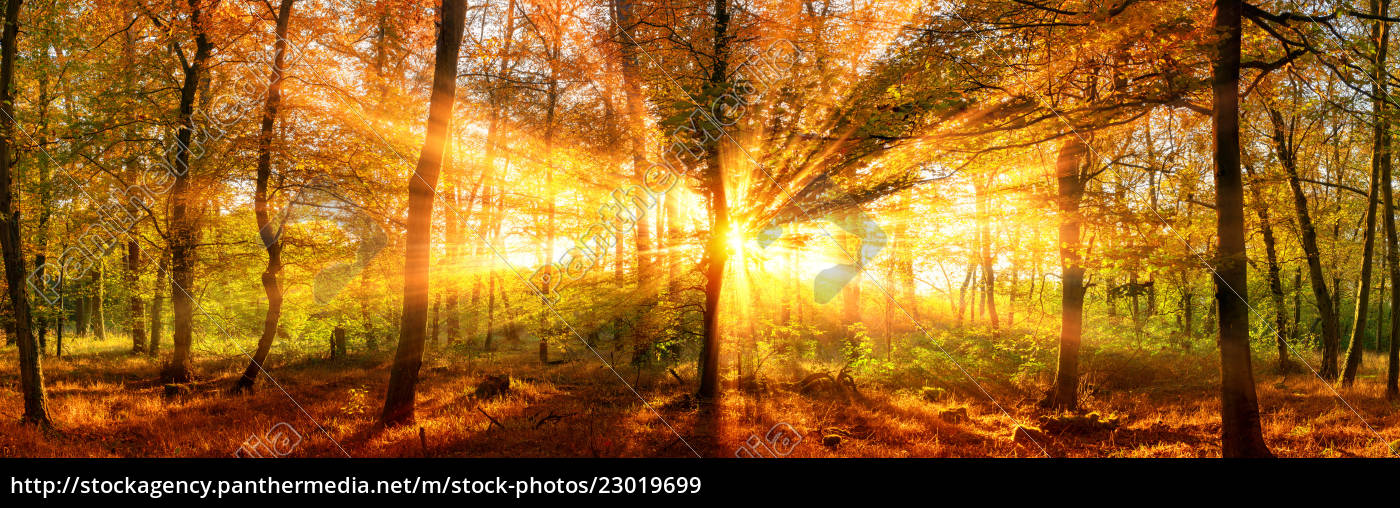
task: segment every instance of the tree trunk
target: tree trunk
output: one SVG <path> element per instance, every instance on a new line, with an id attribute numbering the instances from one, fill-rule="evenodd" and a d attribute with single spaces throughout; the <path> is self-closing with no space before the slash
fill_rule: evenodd
<path id="1" fill-rule="evenodd" d="M 964 315 L 967 310 L 967 290 L 972 281 L 975 276 L 976 268 L 975 264 L 969 262 L 963 282 L 961 284 L 958 295 L 957 316 L 957 327 L 961 328 L 964 320 Z"/>
<path id="2" fill-rule="evenodd" d="M 52 171 L 49 157 L 39 157 L 38 161 L 39 185 L 39 215 L 35 243 L 35 273 L 40 281 L 45 281 L 50 233 L 50 220 L 53 212 Z M 34 302 L 37 308 L 32 310 L 36 317 L 34 325 L 42 351 L 46 340 L 49 323 L 53 321 L 57 323 L 57 328 L 61 330 L 63 323 L 61 318 L 54 318 L 62 315 L 63 309 L 61 305 L 55 308 L 47 296 Z M 38 82 L 39 93 L 38 108 L 40 139 L 49 139 L 48 116 L 50 99 L 48 90 L 49 77 L 48 73 L 39 73 Z M 62 339 L 60 334 L 56 341 L 56 355 L 62 357 Z M 44 54 L 49 55 L 47 47 Z"/>
<path id="3" fill-rule="evenodd" d="M 556 116 L 560 93 L 557 65 L 561 50 L 560 43 L 562 35 L 555 30 L 548 44 L 549 60 L 549 75 L 546 86 L 546 107 L 544 140 L 545 150 L 546 191 L 548 202 L 546 233 L 546 245 L 549 251 L 548 256 L 552 258 L 557 232 L 556 215 L 556 190 L 554 182 L 555 171 L 553 158 L 556 123 Z M 538 339 L 538 359 L 542 365 L 547 364 L 549 356 L 550 315 L 554 308 L 542 297 L 541 301 L 545 308 L 541 309 Z M 551 27 L 558 27 L 560 12 L 556 8 Z M 546 295 L 551 292 L 550 283 L 546 282 L 541 295 Z"/>
<path id="4" fill-rule="evenodd" d="M 146 348 L 146 341 L 144 317 L 144 303 L 141 298 L 139 289 L 140 248 L 136 240 L 132 240 L 127 243 L 127 266 L 126 275 L 129 294 L 128 303 L 129 312 L 128 321 L 132 344 L 132 354 L 141 354 Z"/>
<path id="5" fill-rule="evenodd" d="M 144 304 L 139 286 L 141 273 L 141 250 L 135 235 L 128 231 L 126 267 L 125 273 L 128 293 L 128 326 L 132 341 L 132 354 L 143 354 L 147 348 L 147 342 L 144 315 Z M 136 66 L 135 43 L 136 31 L 129 29 L 124 31 L 124 44 L 122 50 L 122 62 L 129 69 L 125 74 L 125 86 L 130 90 L 136 90 Z M 124 172 L 128 181 L 138 181 L 142 169 L 138 165 L 137 152 L 130 147 L 123 147 L 124 161 Z M 132 217 L 138 217 L 141 211 L 134 202 L 129 201 L 125 207 L 125 212 Z M 128 129 L 125 134 L 129 138 L 135 138 L 137 134 L 135 129 Z M 132 12 L 128 16 L 133 22 L 139 17 L 138 13 Z"/>
<path id="6" fill-rule="evenodd" d="M 160 340 L 163 333 L 163 314 L 164 306 L 161 291 L 162 282 L 169 269 L 167 254 L 163 251 L 160 255 L 159 268 L 153 289 L 151 308 L 149 345 L 146 351 L 149 356 L 158 358 Z"/>
<path id="7" fill-rule="evenodd" d="M 1293 326 L 1290 332 L 1290 338 L 1297 340 L 1301 337 L 1301 328 L 1302 290 L 1302 269 L 1295 267 L 1293 282 L 1293 295 L 1294 299 L 1293 310 L 1294 313 Z"/>
<path id="8" fill-rule="evenodd" d="M 1277 257 L 1276 242 L 1267 206 L 1258 187 L 1261 183 L 1256 179 L 1250 186 L 1255 203 L 1254 208 L 1259 218 L 1264 241 L 1268 266 L 1268 280 L 1275 313 L 1275 340 L 1277 351 L 1277 369 L 1281 372 L 1287 372 L 1290 368 L 1288 345 L 1286 341 L 1286 335 L 1288 328 L 1287 311 L 1280 274 L 1281 270 Z"/>
<path id="9" fill-rule="evenodd" d="M 1216 280 L 1216 297 L 1219 319 L 1221 366 L 1222 456 L 1227 457 L 1272 457 L 1263 440 L 1251 364 L 1249 337 L 1249 310 L 1247 300 L 1247 262 L 1244 230 L 1243 185 L 1240 168 L 1239 103 L 1239 86 L 1242 0 L 1215 0 L 1214 30 L 1221 34 L 1212 79 L 1214 97 L 1212 118 L 1214 145 L 1218 249 Z"/>
<path id="10" fill-rule="evenodd" d="M 15 127 L 11 89 L 13 87 L 19 12 L 22 0 L 7 1 L 4 17 L 3 33 L 0 37 L 0 88 L 0 110 L 4 115 L 0 120 L 0 213 L 5 214 L 0 219 L 0 251 L 3 255 L 8 292 L 19 353 L 20 386 L 24 401 L 23 421 L 47 428 L 52 424 L 47 411 L 47 400 L 44 387 L 40 351 L 32 329 L 30 302 L 26 293 L 25 267 L 20 236 L 20 214 L 14 202 L 13 158 L 11 140 L 15 139 Z"/>
<path id="11" fill-rule="evenodd" d="M 432 309 L 431 331 L 428 341 L 436 346 L 440 343 L 440 334 L 442 298 L 442 294 L 439 293 L 434 296 L 434 301 Z"/>
<path id="12" fill-rule="evenodd" d="M 330 358 L 344 358 L 347 354 L 347 338 L 346 329 L 340 326 L 336 326 L 332 330 L 329 347 L 330 347 Z"/>
<path id="13" fill-rule="evenodd" d="M 703 403 L 712 403 L 717 399 L 720 349 L 719 318 L 719 305 L 729 254 L 728 240 L 730 232 L 730 220 L 718 140 L 706 143 L 705 170 L 702 181 L 709 194 L 711 210 L 711 231 L 704 254 L 705 282 L 705 304 L 702 315 L 702 345 L 700 357 L 700 378 L 697 396 Z M 727 82 L 729 43 L 728 25 L 730 18 L 728 0 L 714 0 L 713 66 L 709 80 L 711 86 L 720 87 Z M 723 111 L 714 111 L 716 124 L 709 127 L 717 129 L 727 123 Z"/>
<path id="14" fill-rule="evenodd" d="M 1049 406 L 1061 410 L 1073 410 L 1077 408 L 1078 363 L 1082 334 L 1082 323 L 1085 288 L 1083 283 L 1084 273 L 1080 248 L 1080 235 L 1083 219 L 1079 212 L 1085 184 L 1082 169 L 1086 148 L 1077 136 L 1071 136 L 1061 146 L 1056 163 L 1056 171 L 1059 217 L 1059 238 L 1062 273 L 1062 315 L 1055 384 L 1049 398 Z"/>
<path id="15" fill-rule="evenodd" d="M 426 139 L 414 174 L 409 181 L 409 205 L 405 246 L 404 298 L 399 340 L 379 423 L 389 427 L 414 421 L 414 401 L 426 330 L 431 222 L 434 193 L 443 159 L 446 134 L 452 112 L 456 85 L 457 63 L 463 31 L 466 2 L 462 0 L 443 0 L 440 9 L 439 31 L 435 55 L 433 86 L 426 132 Z"/>
<path id="16" fill-rule="evenodd" d="M 626 107 L 625 124 L 632 160 L 633 184 L 645 188 L 644 175 L 649 168 L 645 124 L 645 107 L 638 71 L 636 42 L 627 35 L 618 37 L 620 44 L 620 63 Z M 635 245 L 637 253 L 637 277 L 639 294 L 644 295 L 643 308 L 653 307 L 660 286 L 657 279 L 655 266 L 657 258 L 652 241 L 651 222 L 643 210 L 639 210 L 636 223 Z M 654 325 L 650 322 L 656 317 L 645 311 L 641 320 L 632 332 L 632 365 L 643 365 L 649 356 L 653 339 L 650 333 Z M 633 33 L 636 22 L 632 12 L 632 2 L 625 0 L 614 0 L 616 25 L 625 33 Z"/>
<path id="17" fill-rule="evenodd" d="M 1352 336 L 1348 348 L 1341 380 L 1342 386 L 1351 386 L 1354 382 L 1364 355 L 1363 342 L 1369 291 L 1369 282 L 1373 252 L 1377 203 L 1377 196 L 1380 186 L 1386 187 L 1386 212 L 1387 242 L 1391 242 L 1394 217 L 1391 213 L 1389 192 L 1391 171 L 1390 137 L 1386 90 L 1387 75 L 1385 71 L 1389 34 L 1388 22 L 1377 21 L 1373 24 L 1372 35 L 1377 49 L 1374 58 L 1372 73 L 1372 81 L 1377 88 L 1373 106 L 1373 124 L 1372 175 L 1367 209 L 1361 281 Z M 1370 4 L 1373 15 L 1384 16 L 1388 14 L 1389 0 L 1372 0 Z M 1378 323 L 1377 337 L 1381 336 Z M 1393 250 L 1386 257 L 1394 256 Z"/>
<path id="18" fill-rule="evenodd" d="M 106 337 L 105 302 L 106 270 L 106 260 L 104 256 L 97 259 L 97 271 L 94 276 L 94 297 L 92 303 L 92 308 L 91 325 L 94 333 L 98 341 L 105 341 Z"/>
<path id="19" fill-rule="evenodd" d="M 194 111 L 195 101 L 205 67 L 213 47 L 205 31 L 206 20 L 201 0 L 188 0 L 195 37 L 196 50 L 193 58 L 184 70 L 184 78 L 181 88 L 174 172 L 175 180 L 171 190 L 171 211 L 169 225 L 171 265 L 172 272 L 171 295 L 174 314 L 173 350 L 171 359 L 162 372 L 161 379 L 167 383 L 181 383 L 190 381 L 193 376 L 191 358 L 193 314 L 193 295 L 189 292 L 194 290 L 193 258 L 196 240 L 194 219 L 190 207 L 198 197 L 191 189 L 190 145 L 194 132 Z M 210 9 L 218 7 L 215 1 Z"/>
<path id="20" fill-rule="evenodd" d="M 272 140 L 281 100 L 281 88 L 285 63 L 286 37 L 292 6 L 295 0 L 281 0 L 275 24 L 274 60 L 270 73 L 269 83 L 258 143 L 258 157 L 254 198 L 255 214 L 259 236 L 268 255 L 268 263 L 260 279 L 268 302 L 261 335 L 253 358 L 231 390 L 236 393 L 253 388 L 260 371 L 265 372 L 264 364 L 276 336 L 283 302 L 283 295 L 279 279 L 281 270 L 282 232 L 281 224 L 272 224 L 269 217 L 268 196 L 271 173 Z"/>
<path id="21" fill-rule="evenodd" d="M 1301 242 L 1308 264 L 1308 274 L 1322 326 L 1322 339 L 1324 347 L 1323 363 L 1319 373 L 1325 380 L 1335 378 L 1337 370 L 1336 351 L 1340 336 L 1338 319 L 1332 296 L 1324 276 L 1316 230 L 1310 214 L 1307 201 L 1296 166 L 1295 148 L 1285 130 L 1286 124 L 1281 114 L 1270 107 L 1268 112 L 1273 126 L 1272 137 L 1278 159 L 1288 175 L 1301 235 Z"/>
<path id="22" fill-rule="evenodd" d="M 1370 305 L 1371 287 L 1371 275 L 1373 262 L 1376 230 L 1377 196 L 1379 189 L 1380 162 L 1374 157 L 1368 195 L 1368 203 L 1365 215 L 1365 226 L 1363 240 L 1363 249 L 1351 335 L 1348 345 L 1340 381 L 1341 386 L 1351 386 L 1360 367 L 1364 349 L 1364 340 L 1368 326 L 1368 313 Z"/>
<path id="23" fill-rule="evenodd" d="M 995 299 L 995 272 L 993 266 L 994 261 L 991 250 L 991 237 L 989 201 L 989 191 L 990 181 L 976 186 L 976 204 L 980 233 L 980 258 L 983 275 L 984 305 L 984 310 L 988 316 L 991 331 L 995 334 L 998 328 L 998 317 Z"/>
<path id="24" fill-rule="evenodd" d="M 75 334 L 80 336 L 87 334 L 87 324 L 89 307 L 87 303 L 89 299 L 84 295 L 76 296 L 74 319 Z"/>
<path id="25" fill-rule="evenodd" d="M 55 327 L 56 347 L 56 352 L 58 357 L 62 357 L 63 346 L 64 342 L 64 323 L 61 318 L 56 320 L 57 326 Z M 61 313 L 64 306 L 63 283 L 60 279 L 59 284 L 59 289 L 58 308 Z"/>

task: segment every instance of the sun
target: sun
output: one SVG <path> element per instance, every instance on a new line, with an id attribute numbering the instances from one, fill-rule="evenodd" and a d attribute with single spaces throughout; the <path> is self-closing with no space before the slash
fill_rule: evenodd
<path id="1" fill-rule="evenodd" d="M 729 232 L 727 240 L 727 245 L 732 256 L 743 258 L 746 250 L 746 242 L 742 234 L 736 229 Z"/>

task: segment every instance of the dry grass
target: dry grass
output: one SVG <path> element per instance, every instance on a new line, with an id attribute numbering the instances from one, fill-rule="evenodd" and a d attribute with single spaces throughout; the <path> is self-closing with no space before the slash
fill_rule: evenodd
<path id="1" fill-rule="evenodd" d="M 692 386 L 675 381 L 666 371 L 638 373 L 629 367 L 618 369 L 651 405 L 647 407 L 611 372 L 590 355 L 542 367 L 527 350 L 473 358 L 431 352 L 422 372 L 416 425 L 379 431 L 373 427 L 387 379 L 387 355 L 336 360 L 271 361 L 269 367 L 289 397 L 262 378 L 254 395 L 231 396 L 225 391 L 243 366 L 242 357 L 201 359 L 197 368 L 204 376 L 191 393 L 166 398 L 163 387 L 154 383 L 157 361 L 122 353 L 127 343 L 115 336 L 104 343 L 83 342 L 77 356 L 45 360 L 51 410 L 58 429 L 49 433 L 16 423 L 21 410 L 13 347 L 0 354 L 0 457 L 210 457 L 229 456 L 251 436 L 265 434 L 279 422 L 289 423 L 303 438 L 290 455 L 342 457 L 341 448 L 354 457 L 617 457 L 691 456 L 690 446 L 704 456 L 731 456 L 750 435 L 763 436 L 775 423 L 788 423 L 805 436 L 790 457 L 1042 457 L 1034 442 L 1013 440 L 1014 420 L 1033 426 L 1048 414 L 1034 406 L 1036 394 L 1007 384 L 984 383 L 1001 406 L 965 389 L 928 401 L 916 390 L 861 386 L 861 397 L 803 395 L 770 382 L 771 389 L 753 394 L 730 389 L 716 408 L 697 410 L 687 395 Z M 1131 388 L 1133 379 L 1120 379 L 1086 399 L 1084 409 L 1123 417 L 1116 429 L 1038 435 L 1049 455 L 1076 457 L 1211 457 L 1219 455 L 1217 390 L 1207 368 L 1164 385 L 1159 375 L 1151 387 Z M 1277 455 L 1289 457 L 1383 456 L 1400 434 L 1396 407 L 1383 398 L 1381 358 L 1369 358 L 1359 385 L 1339 392 L 1384 438 L 1379 440 L 1327 387 L 1310 374 L 1277 375 L 1261 365 L 1258 385 L 1266 440 Z M 511 374 L 511 394 L 481 401 L 474 396 L 476 384 L 489 374 Z M 693 369 L 676 369 L 689 383 Z M 1133 370 L 1148 373 L 1159 365 Z"/>

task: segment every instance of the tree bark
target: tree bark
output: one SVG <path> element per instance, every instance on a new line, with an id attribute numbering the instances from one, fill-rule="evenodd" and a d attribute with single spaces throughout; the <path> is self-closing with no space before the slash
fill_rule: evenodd
<path id="1" fill-rule="evenodd" d="M 637 44 L 631 37 L 622 36 L 618 38 L 620 45 L 620 65 L 623 82 L 626 115 L 624 123 L 632 159 L 633 183 L 640 187 L 645 187 L 644 174 L 649 168 L 645 124 L 645 109 L 637 62 Z M 645 297 L 644 307 L 651 308 L 661 286 L 656 278 L 656 260 L 650 221 L 642 212 L 638 214 L 635 229 L 635 243 L 637 259 L 637 279 L 639 293 Z M 632 332 L 632 365 L 642 365 L 650 355 L 653 338 L 650 333 L 654 326 L 652 313 L 644 313 L 642 319 Z M 637 21 L 632 13 L 633 3 L 628 0 L 615 0 L 613 5 L 616 24 L 625 33 L 633 33 Z"/>
<path id="2" fill-rule="evenodd" d="M 18 346 L 20 386 L 24 401 L 23 421 L 47 428 L 52 425 L 47 409 L 47 398 L 43 383 L 41 352 L 33 332 L 30 303 L 26 293 L 25 267 L 20 236 L 20 214 L 14 202 L 14 184 L 12 142 L 16 130 L 11 90 L 14 82 L 14 68 L 17 55 L 18 18 L 22 0 L 12 0 L 6 3 L 0 53 L 0 110 L 4 115 L 0 120 L 0 211 L 4 216 L 0 218 L 0 253 L 3 257 L 9 299 L 14 321 L 14 333 Z"/>
<path id="3" fill-rule="evenodd" d="M 1212 118 L 1214 145 L 1218 250 L 1217 268 L 1215 272 L 1221 366 L 1222 456 L 1227 457 L 1272 457 L 1262 437 L 1250 356 L 1246 245 L 1244 232 L 1243 185 L 1240 168 L 1239 89 L 1242 0 L 1215 0 L 1214 23 L 1215 32 L 1220 34 L 1217 57 L 1213 67 L 1212 84 L 1214 95 Z"/>
<path id="4" fill-rule="evenodd" d="M 1080 204 L 1083 195 L 1085 183 L 1081 169 L 1087 149 L 1077 136 L 1070 136 L 1060 148 L 1056 163 L 1056 171 L 1059 217 L 1059 237 L 1062 278 L 1062 314 L 1055 383 L 1049 398 L 1049 406 L 1061 410 L 1073 410 L 1077 408 L 1078 365 L 1082 333 L 1083 306 L 1085 290 L 1083 282 L 1084 270 L 1080 248 L 1080 236 L 1083 219 L 1080 213 Z"/>
<path id="5" fill-rule="evenodd" d="M 699 369 L 700 377 L 697 395 L 702 402 L 711 403 L 717 399 L 720 349 L 719 320 L 719 307 L 729 254 L 730 221 L 719 142 L 713 140 L 705 145 L 705 173 L 702 180 L 710 198 L 711 214 L 711 231 L 704 253 L 705 283 L 705 304 L 702 315 L 702 344 Z M 727 79 L 730 34 L 728 28 L 730 17 L 728 0 L 714 0 L 714 29 L 712 66 L 709 80 L 710 86 L 723 86 Z M 709 127 L 718 129 L 727 122 L 724 118 L 714 118 L 717 124 Z M 714 111 L 715 116 L 724 116 L 724 111 Z"/>
<path id="6" fill-rule="evenodd" d="M 94 296 L 92 302 L 92 308 L 91 325 L 94 333 L 98 341 L 105 341 L 106 337 L 105 302 L 106 272 L 106 260 L 104 256 L 97 259 L 97 270 L 94 276 Z"/>
<path id="7" fill-rule="evenodd" d="M 126 273 L 127 286 L 130 294 L 128 298 L 128 306 L 129 312 L 128 321 L 132 344 L 132 354 L 142 354 L 146 348 L 146 339 L 144 317 L 144 303 L 138 290 L 140 271 L 140 246 L 134 239 L 127 242 Z"/>
<path id="8" fill-rule="evenodd" d="M 409 204 L 405 252 L 404 298 L 399 340 L 385 398 L 385 405 L 379 421 L 386 426 L 394 426 L 414 421 L 414 402 L 426 331 L 431 223 L 434 194 L 443 160 L 446 135 L 455 99 L 457 64 L 463 31 L 466 2 L 462 0 L 443 0 L 440 9 L 439 31 L 435 54 L 433 85 L 425 140 L 415 172 L 408 182 Z"/>
<path id="9" fill-rule="evenodd" d="M 998 317 L 995 299 L 995 273 L 993 265 L 994 260 L 991 249 L 991 236 L 989 201 L 988 190 L 989 192 L 990 181 L 976 186 L 976 204 L 980 233 L 980 259 L 983 276 L 984 304 L 984 310 L 988 317 L 991 331 L 995 334 L 998 328 Z"/>
<path id="10" fill-rule="evenodd" d="M 164 278 L 168 272 L 169 266 L 167 253 L 163 251 L 160 254 L 159 268 L 153 289 L 151 308 L 149 345 L 146 351 L 150 357 L 158 357 L 160 340 L 163 333 L 163 313 L 164 307 L 161 286 Z"/>
<path id="11" fill-rule="evenodd" d="M 1380 184 L 1379 179 L 1380 174 L 1379 161 L 1373 160 L 1368 196 L 1368 203 L 1366 208 L 1362 258 L 1351 334 L 1339 383 L 1343 386 L 1351 386 L 1354 382 L 1356 374 L 1361 364 L 1361 358 L 1364 354 L 1364 340 L 1368 325 L 1368 312 L 1370 307 L 1371 279 L 1376 232 L 1377 196 Z"/>
<path id="12" fill-rule="evenodd" d="M 1324 348 L 1323 362 L 1319 374 L 1326 379 L 1334 378 L 1337 371 L 1336 349 L 1340 338 L 1339 324 L 1331 293 L 1324 275 L 1315 227 L 1310 214 L 1306 195 L 1303 190 L 1296 165 L 1295 150 L 1290 134 L 1285 132 L 1286 124 L 1280 112 L 1270 107 L 1268 111 L 1273 126 L 1272 137 L 1277 157 L 1288 175 L 1301 235 L 1301 244 L 1307 260 L 1309 277 L 1322 327 L 1322 337 Z"/>
<path id="13" fill-rule="evenodd" d="M 1375 198 L 1381 187 L 1385 187 L 1387 241 L 1391 248 L 1387 256 L 1388 260 L 1394 256 L 1394 219 L 1390 192 L 1391 184 L 1391 150 L 1385 68 L 1389 36 L 1389 25 L 1383 21 L 1376 21 L 1373 25 L 1372 34 L 1376 47 L 1371 77 L 1376 90 L 1373 102 L 1373 124 L 1372 176 L 1366 218 L 1367 222 L 1363 258 L 1361 285 L 1351 340 L 1348 348 L 1341 380 L 1342 386 L 1350 386 L 1354 383 L 1364 355 L 1363 343 L 1365 326 L 1365 316 L 1369 291 L 1369 279 L 1372 262 L 1377 202 Z M 1388 14 L 1390 0 L 1370 0 L 1372 14 L 1383 16 Z M 1381 323 L 1377 324 L 1377 337 L 1379 341 Z M 1394 278 L 1394 263 L 1388 263 L 1392 268 Z M 1388 370 L 1394 371 L 1393 364 Z"/>
<path id="14" fill-rule="evenodd" d="M 195 54 L 184 70 L 184 78 L 180 91 L 177 142 L 174 167 L 175 181 L 171 190 L 171 210 L 169 231 L 172 279 L 171 294 L 174 317 L 173 351 L 171 359 L 162 372 L 161 379 L 167 383 L 181 383 L 190 381 L 193 376 L 191 353 L 192 343 L 193 305 L 194 273 L 195 225 L 190 207 L 198 197 L 191 191 L 190 145 L 194 132 L 194 106 L 202 75 L 213 46 L 207 35 L 205 13 L 201 0 L 188 0 L 195 37 Z M 208 7 L 211 12 L 218 4 L 217 0 Z"/>
<path id="15" fill-rule="evenodd" d="M 1267 207 L 1258 188 L 1259 182 L 1257 178 L 1250 186 L 1255 203 L 1254 208 L 1258 216 L 1265 247 L 1268 266 L 1268 279 L 1275 316 L 1274 330 L 1277 353 L 1277 369 L 1281 372 L 1289 371 L 1291 365 L 1286 337 L 1288 328 L 1287 313 L 1280 273 L 1281 269 L 1277 258 L 1276 241 Z"/>
<path id="16" fill-rule="evenodd" d="M 271 172 L 272 142 L 281 100 L 281 89 L 285 68 L 286 36 L 292 7 L 295 0 L 281 0 L 276 19 L 273 64 L 271 68 L 265 108 L 262 118 L 258 144 L 258 156 L 254 197 L 255 215 L 259 236 L 268 255 L 267 265 L 261 276 L 261 281 L 268 303 L 264 319 L 262 332 L 253 358 L 231 390 L 236 393 L 252 389 L 265 362 L 277 333 L 283 301 L 283 294 L 279 278 L 282 267 L 281 259 L 282 245 L 281 241 L 282 229 L 281 224 L 272 224 L 269 215 L 268 197 Z"/>

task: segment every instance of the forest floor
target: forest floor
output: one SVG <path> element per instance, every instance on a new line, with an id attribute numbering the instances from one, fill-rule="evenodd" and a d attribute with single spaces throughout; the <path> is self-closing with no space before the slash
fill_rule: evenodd
<path id="1" fill-rule="evenodd" d="M 228 457 L 247 442 L 263 455 L 383 457 L 687 457 L 733 457 L 751 437 L 763 438 L 774 425 L 786 423 L 802 436 L 788 457 L 1219 457 L 1218 391 L 1213 379 L 1175 379 L 1144 389 L 1095 390 L 1082 405 L 1095 414 L 1081 419 L 1045 421 L 1054 416 L 1036 405 L 1040 395 L 981 373 L 978 378 L 990 397 L 973 388 L 931 394 L 859 384 L 859 393 L 802 394 L 776 379 L 760 390 L 727 390 L 716 408 L 698 409 L 692 401 L 694 368 L 642 372 L 621 365 L 615 374 L 588 351 L 542 367 L 532 347 L 468 358 L 456 353 L 430 351 L 421 372 L 416 424 L 385 430 L 374 429 L 388 375 L 390 354 L 268 362 L 279 389 L 262 376 L 253 394 L 230 395 L 227 390 L 246 363 L 243 356 L 199 355 L 196 369 L 203 377 L 186 392 L 168 395 L 166 387 L 155 382 L 157 360 L 130 354 L 124 337 L 111 337 L 102 343 L 80 338 L 74 355 L 44 360 L 53 430 L 47 432 L 17 423 L 22 410 L 13 345 L 0 350 L 0 457 Z M 1336 389 L 1346 402 L 1310 373 L 1278 374 L 1262 359 L 1255 360 L 1264 436 L 1276 455 L 1288 457 L 1387 456 L 1389 443 L 1400 439 L 1400 411 L 1383 397 L 1383 360 L 1373 356 L 1356 387 Z M 476 385 L 491 374 L 510 374 L 510 394 L 493 398 L 475 397 Z M 1032 429 L 1018 440 L 1017 421 Z M 1210 351 L 1201 351 L 1198 360 L 1209 366 Z"/>

